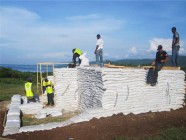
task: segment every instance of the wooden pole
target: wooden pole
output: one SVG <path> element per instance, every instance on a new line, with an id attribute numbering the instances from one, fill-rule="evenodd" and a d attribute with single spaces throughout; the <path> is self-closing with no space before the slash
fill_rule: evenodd
<path id="1" fill-rule="evenodd" d="M 41 83 L 40 86 L 42 94 L 43 94 L 42 83 L 42 67 L 41 69 L 42 65 L 40 62 L 40 79 Z"/>
<path id="2" fill-rule="evenodd" d="M 38 62 L 37 65 L 37 92 L 38 90 L 38 86 L 39 82 L 38 77 Z"/>
<path id="3" fill-rule="evenodd" d="M 53 77 L 54 75 L 54 63 L 53 65 Z"/>
<path id="4" fill-rule="evenodd" d="M 46 75 L 48 78 L 48 64 L 46 64 Z"/>

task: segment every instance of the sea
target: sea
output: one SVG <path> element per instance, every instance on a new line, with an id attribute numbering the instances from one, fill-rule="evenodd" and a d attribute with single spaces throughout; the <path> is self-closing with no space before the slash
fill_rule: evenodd
<path id="1" fill-rule="evenodd" d="M 0 67 L 11 68 L 11 69 L 23 72 L 37 72 L 37 64 L 33 65 L 27 65 L 23 64 L 25 65 L 15 64 L 0 64 Z M 43 73 L 44 72 L 49 71 L 47 72 L 52 72 L 52 66 L 48 66 L 48 71 L 47 68 L 45 65 L 42 65 L 41 69 Z M 68 66 L 66 65 L 55 65 L 55 67 L 59 68 L 66 67 Z M 38 67 L 38 71 L 40 71 L 40 67 Z"/>

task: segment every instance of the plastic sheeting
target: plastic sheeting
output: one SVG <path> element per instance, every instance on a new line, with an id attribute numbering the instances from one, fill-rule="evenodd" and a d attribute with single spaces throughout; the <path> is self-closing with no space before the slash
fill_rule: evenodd
<path id="1" fill-rule="evenodd" d="M 56 122 L 45 124 L 38 125 L 26 126 L 20 128 L 19 130 L 20 134 L 22 132 L 30 132 L 42 130 L 49 130 L 59 127 L 63 127 L 71 124 L 75 122 L 73 122 L 69 120 L 68 121 L 60 122 Z"/>

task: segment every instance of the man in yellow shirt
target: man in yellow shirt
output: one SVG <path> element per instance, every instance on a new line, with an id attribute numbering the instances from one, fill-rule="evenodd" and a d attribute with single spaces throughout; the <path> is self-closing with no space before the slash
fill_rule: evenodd
<path id="1" fill-rule="evenodd" d="M 79 64 L 80 66 L 81 62 L 81 58 L 80 60 L 79 58 L 83 53 L 80 49 L 76 48 L 75 47 L 72 51 L 73 55 L 73 60 L 72 58 L 73 62 L 75 68 L 76 64 L 76 59 L 78 58 Z"/>
<path id="2" fill-rule="evenodd" d="M 28 103 L 31 102 L 39 102 L 39 98 L 38 94 L 34 94 L 33 90 L 32 89 L 32 79 L 33 78 L 29 77 L 28 76 L 27 81 L 25 84 L 25 91 L 28 102 Z"/>
<path id="3" fill-rule="evenodd" d="M 49 78 L 45 78 L 46 86 L 47 97 L 48 101 L 47 106 L 51 104 L 53 107 L 54 103 L 54 99 L 52 98 L 54 98 L 54 94 L 52 82 L 49 80 L 47 79 Z"/>

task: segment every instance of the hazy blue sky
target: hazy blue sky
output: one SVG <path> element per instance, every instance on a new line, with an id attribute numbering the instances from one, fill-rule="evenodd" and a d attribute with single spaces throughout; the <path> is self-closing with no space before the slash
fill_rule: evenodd
<path id="1" fill-rule="evenodd" d="M 173 26 L 177 27 L 177 30 L 180 35 L 181 43 L 180 55 L 186 55 L 186 1 L 150 1 L 152 0 L 146 1 L 104 0 L 89 0 L 85 1 L 81 0 L 64 0 L 5 0 L 0 0 L 0 64 L 34 64 L 38 62 L 70 62 L 72 58 L 72 49 L 77 47 L 83 50 L 83 52 L 87 52 L 87 58 L 91 61 L 95 60 L 94 52 L 96 44 L 96 35 L 99 33 L 104 41 L 104 59 L 149 58 L 154 58 L 157 49 L 157 45 L 161 44 L 168 53 L 171 54 L 171 48 L 172 34 L 171 29 Z"/>

